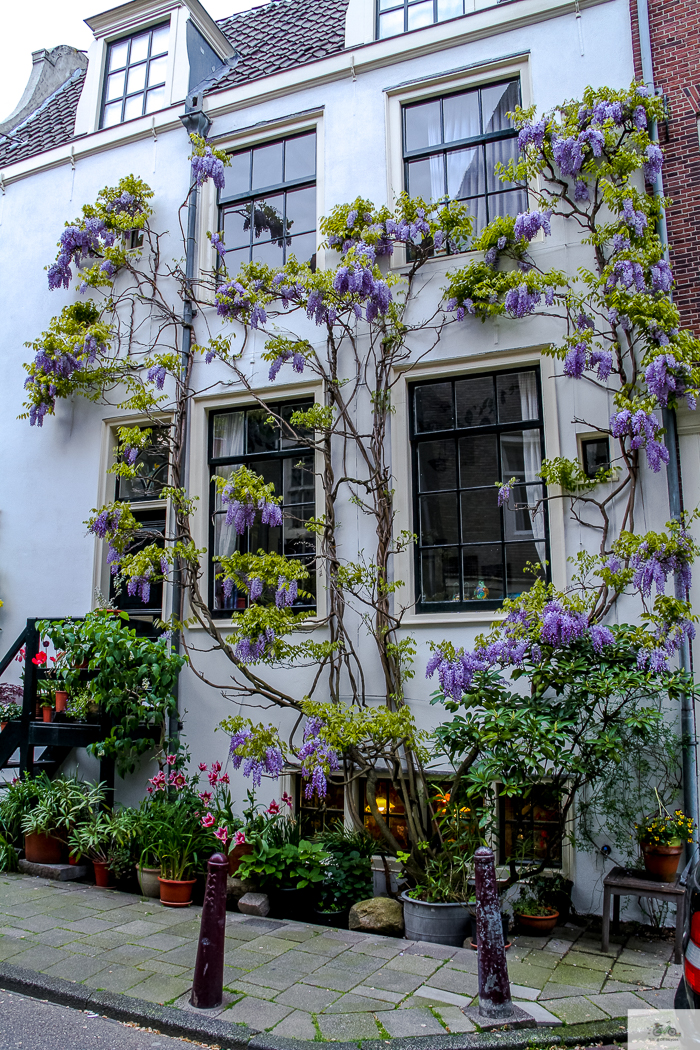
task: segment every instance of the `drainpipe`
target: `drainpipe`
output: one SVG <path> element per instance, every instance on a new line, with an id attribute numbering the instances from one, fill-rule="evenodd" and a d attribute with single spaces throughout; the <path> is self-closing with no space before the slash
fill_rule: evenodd
<path id="1" fill-rule="evenodd" d="M 681 704 L 681 730 L 684 741 L 682 752 L 684 804 L 685 812 L 698 825 L 700 808 L 698 801 L 696 723 L 693 695 L 683 692 Z M 664 408 L 662 412 L 663 424 L 666 431 L 665 443 L 669 453 L 669 463 L 667 469 L 667 479 L 669 499 L 669 511 L 672 519 L 679 520 L 682 510 L 680 463 L 676 414 L 673 408 Z M 637 9 L 643 81 L 651 92 L 655 95 L 648 0 L 637 0 Z M 661 203 L 657 231 L 667 262 L 669 257 L 667 225 L 665 209 Z M 688 672 L 691 666 L 689 640 L 684 638 L 680 649 L 679 660 L 681 670 Z M 658 199 L 664 198 L 663 178 L 660 172 L 653 186 L 654 196 Z M 678 577 L 676 577 L 676 598 L 685 599 L 686 595 Z M 659 140 L 655 121 L 650 128 L 650 136 L 654 142 Z M 688 861 L 698 847 L 693 846 Z"/>
<path id="2" fill-rule="evenodd" d="M 182 346 L 180 364 L 181 381 L 185 382 L 189 366 L 192 342 L 192 324 L 195 312 L 189 293 L 195 274 L 197 216 L 199 192 L 192 173 L 190 179 L 191 192 L 188 199 L 185 268 L 185 296 L 183 308 Z M 203 96 L 201 92 L 194 92 L 187 97 L 185 112 L 181 120 L 188 134 L 196 134 L 206 138 L 212 122 L 202 109 Z M 178 558 L 173 571 L 173 614 L 180 621 L 182 614 L 183 590 L 183 566 Z M 180 452 L 182 471 L 178 484 L 186 489 L 188 480 L 187 447 L 189 424 L 189 400 L 185 400 L 185 417 L 182 430 L 182 442 Z M 176 711 L 170 716 L 169 735 L 173 739 L 177 739 L 180 731 L 179 710 L 179 677 L 174 684 L 173 695 L 176 701 Z M 172 645 L 175 652 L 181 653 L 181 637 L 179 629 L 173 633 Z"/>

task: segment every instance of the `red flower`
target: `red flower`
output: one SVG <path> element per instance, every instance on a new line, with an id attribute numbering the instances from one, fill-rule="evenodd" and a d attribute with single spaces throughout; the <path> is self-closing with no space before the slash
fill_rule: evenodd
<path id="1" fill-rule="evenodd" d="M 271 815 L 277 815 L 280 811 L 280 806 L 274 799 L 270 804 L 266 811 L 267 814 Z"/>
<path id="2" fill-rule="evenodd" d="M 217 772 L 212 769 L 208 775 L 208 779 L 211 786 L 215 786 L 217 782 L 218 778 Z"/>
<path id="3" fill-rule="evenodd" d="M 212 827 L 216 821 L 212 813 L 208 813 L 202 818 L 201 823 L 203 827 L 208 828 Z"/>
<path id="4" fill-rule="evenodd" d="M 170 754 L 166 756 L 166 761 L 169 766 L 171 766 L 175 764 L 178 757 L 174 754 Z"/>
<path id="5" fill-rule="evenodd" d="M 19 651 L 15 657 L 15 661 L 20 662 L 24 661 L 26 653 L 24 646 Z"/>
<path id="6" fill-rule="evenodd" d="M 213 762 L 211 767 L 212 771 L 216 773 L 217 774 L 219 773 L 222 767 L 220 762 L 216 761 L 214 762 Z"/>
<path id="7" fill-rule="evenodd" d="M 225 773 L 226 774 L 222 774 L 218 779 L 218 782 L 221 783 L 229 784 L 229 775 Z"/>
<path id="8" fill-rule="evenodd" d="M 226 827 L 222 827 L 215 830 L 214 835 L 224 844 L 226 844 L 228 839 L 228 833 Z"/>
<path id="9" fill-rule="evenodd" d="M 199 795 L 200 799 L 204 802 L 205 806 L 209 806 L 212 796 L 211 792 L 200 792 Z"/>
<path id="10" fill-rule="evenodd" d="M 235 832 L 233 841 L 235 846 L 245 844 L 246 840 L 244 831 L 240 830 Z"/>
<path id="11" fill-rule="evenodd" d="M 207 767 L 206 763 L 200 762 L 198 767 L 201 772 L 206 772 L 208 767 Z"/>
<path id="12" fill-rule="evenodd" d="M 47 658 L 46 654 L 42 652 L 38 652 L 32 659 L 32 663 L 37 666 L 42 666 L 47 663 Z"/>
<path id="13" fill-rule="evenodd" d="M 285 791 L 281 797 L 282 802 L 286 805 L 291 809 L 293 804 L 293 800 L 291 796 Z"/>

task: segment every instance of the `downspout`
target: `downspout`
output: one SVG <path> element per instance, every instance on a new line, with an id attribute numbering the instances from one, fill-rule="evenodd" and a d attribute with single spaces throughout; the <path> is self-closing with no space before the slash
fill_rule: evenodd
<path id="1" fill-rule="evenodd" d="M 684 808 L 687 815 L 698 825 L 700 809 L 698 797 L 696 722 L 693 693 L 683 692 L 681 703 L 681 731 L 683 739 L 682 752 Z M 676 412 L 673 408 L 667 407 L 662 409 L 663 424 L 666 431 L 665 442 L 669 455 L 667 478 L 669 501 L 669 511 L 672 519 L 679 520 L 682 512 L 680 465 Z M 636 0 L 643 81 L 652 94 L 656 93 L 654 81 L 648 0 Z M 666 213 L 662 201 L 664 192 L 662 175 L 660 171 L 653 186 L 653 193 L 660 203 L 660 213 L 657 225 L 657 231 L 667 262 L 669 254 Z M 689 640 L 684 636 L 680 649 L 679 660 L 681 670 L 688 672 L 691 666 Z M 675 581 L 676 597 L 683 600 L 688 598 L 677 575 Z M 652 141 L 658 142 L 657 124 L 653 122 L 650 129 Z M 689 853 L 688 861 L 698 848 L 696 844 Z"/>
<path id="2" fill-rule="evenodd" d="M 187 216 L 185 271 L 185 291 L 182 327 L 182 343 L 180 361 L 180 383 L 187 383 L 192 343 L 192 325 L 195 312 L 190 292 L 195 274 L 197 218 L 199 190 L 195 183 L 194 175 L 191 171 Z M 187 97 L 185 112 L 181 120 L 188 134 L 195 134 L 206 137 L 212 122 L 202 109 L 203 94 L 195 91 Z M 183 610 L 183 567 L 179 557 L 174 565 L 172 596 L 172 613 L 181 622 Z M 180 456 L 183 471 L 178 484 L 187 491 L 188 483 L 187 447 L 189 424 L 189 399 L 185 390 L 184 419 L 182 429 Z M 172 741 L 177 740 L 180 732 L 179 705 L 179 676 L 172 691 L 177 705 L 175 712 L 170 716 L 169 735 Z M 172 646 L 174 651 L 179 654 L 182 647 L 180 630 L 173 632 Z M 172 513 L 174 521 L 176 513 L 174 507 Z"/>

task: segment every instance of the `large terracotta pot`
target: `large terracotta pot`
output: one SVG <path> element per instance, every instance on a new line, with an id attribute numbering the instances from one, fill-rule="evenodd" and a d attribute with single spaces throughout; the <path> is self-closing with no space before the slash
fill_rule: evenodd
<path id="1" fill-rule="evenodd" d="M 192 889 L 195 885 L 196 879 L 186 880 L 170 880 L 159 877 L 160 891 L 160 900 L 163 905 L 173 907 L 188 907 L 191 903 Z"/>
<path id="2" fill-rule="evenodd" d="M 228 855 L 229 871 L 229 876 L 235 876 L 237 872 L 243 857 L 254 853 L 254 846 L 249 843 L 243 843 L 232 848 Z"/>
<path id="3" fill-rule="evenodd" d="M 57 713 L 66 711 L 67 705 L 68 695 L 67 691 L 57 690 L 55 694 L 55 709 Z"/>
<path id="4" fill-rule="evenodd" d="M 25 858 L 32 863 L 49 864 L 56 864 L 61 862 L 62 852 L 62 845 L 61 841 L 49 835 L 38 833 L 25 834 L 24 840 L 25 846 Z"/>
<path id="5" fill-rule="evenodd" d="M 683 844 L 676 846 L 652 846 L 642 845 L 645 868 L 648 874 L 654 879 L 662 882 L 673 883 L 676 877 L 680 856 L 683 850 Z"/>
<path id="6" fill-rule="evenodd" d="M 160 897 L 160 886 L 159 882 L 160 868 L 150 868 L 137 866 L 137 877 L 141 892 L 144 897 L 156 899 Z"/>
<path id="7" fill-rule="evenodd" d="M 108 862 L 97 861 L 93 861 L 94 872 L 95 876 L 95 882 L 96 886 L 104 888 L 108 887 L 113 884 L 112 881 L 112 874 L 107 863 Z"/>
<path id="8" fill-rule="evenodd" d="M 530 915 L 518 914 L 517 919 L 519 924 L 522 929 L 536 936 L 549 933 L 556 925 L 559 918 L 559 911 L 550 914 L 536 915 Z"/>

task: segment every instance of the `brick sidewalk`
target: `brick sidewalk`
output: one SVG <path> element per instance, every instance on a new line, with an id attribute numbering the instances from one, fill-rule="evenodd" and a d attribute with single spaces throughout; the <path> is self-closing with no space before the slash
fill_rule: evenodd
<path id="1" fill-rule="evenodd" d="M 278 1036 L 309 1040 L 352 1040 L 424 1036 L 475 1031 L 459 1008 L 472 1002 L 477 990 L 475 951 L 328 929 L 301 923 L 254 918 L 228 912 L 226 933 L 225 1002 L 217 1018 Z M 170 910 L 153 900 L 83 885 L 4 874 L 0 878 L 0 960 L 98 989 L 187 1010 L 197 946 L 200 909 Z M 604 956 L 598 939 L 580 928 L 560 927 L 548 938 L 517 937 L 507 956 L 513 996 L 542 1022 L 572 1024 L 626 1017 L 628 1009 L 670 1008 L 682 969 L 669 962 L 673 949 L 671 942 L 619 941 Z"/>

